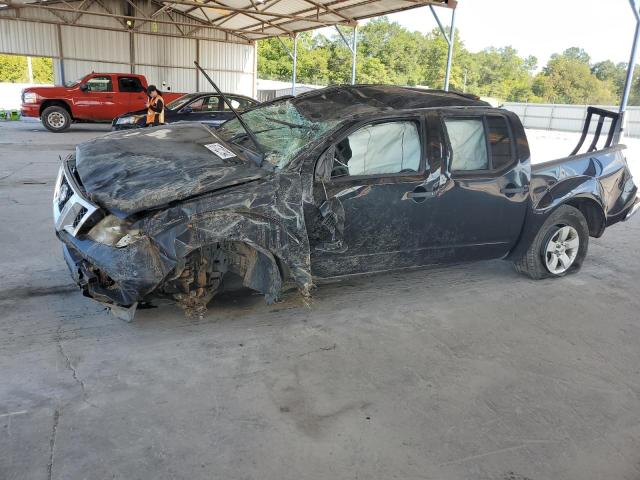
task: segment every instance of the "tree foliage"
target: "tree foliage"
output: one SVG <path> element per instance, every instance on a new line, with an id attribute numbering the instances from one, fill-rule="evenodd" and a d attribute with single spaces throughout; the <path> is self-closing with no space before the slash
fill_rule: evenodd
<path id="1" fill-rule="evenodd" d="M 21 83 L 25 83 L 29 82 L 27 60 L 27 56 L 7 55 L 0 54 L 0 82 Z M 32 68 L 34 83 L 49 84 L 53 84 L 53 66 L 51 58 L 39 57 L 32 57 Z"/>
<path id="2" fill-rule="evenodd" d="M 610 61 L 592 63 L 589 54 L 580 48 L 573 47 L 552 56 L 546 65 L 538 71 L 538 60 L 534 57 L 523 57 L 512 47 L 489 48 L 475 53 L 467 50 L 461 37 L 457 30 L 450 84 L 452 89 L 507 101 L 558 103 L 597 104 L 617 103 L 622 93 L 626 71 L 626 63 L 616 64 Z M 410 31 L 384 17 L 367 22 L 358 32 L 356 71 L 358 83 L 374 83 L 441 88 L 444 83 L 448 45 L 438 28 L 426 34 Z M 300 35 L 298 42 L 298 65 L 297 78 L 299 82 L 323 85 L 349 83 L 351 78 L 351 52 L 337 33 L 329 36 L 319 34 L 305 33 Z M 291 79 L 292 61 L 282 43 L 292 50 L 294 42 L 290 39 L 269 39 L 258 42 L 258 73 L 260 77 L 287 81 Z M 640 82 L 635 81 L 631 94 L 631 104 L 640 105 Z M 345 29 L 343 34 L 349 39 L 352 31 Z M 635 78 L 640 78 L 640 69 Z"/>

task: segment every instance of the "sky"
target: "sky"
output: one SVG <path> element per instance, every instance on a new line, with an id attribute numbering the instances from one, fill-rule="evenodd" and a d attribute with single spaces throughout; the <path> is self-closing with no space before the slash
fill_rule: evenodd
<path id="1" fill-rule="evenodd" d="M 591 55 L 593 61 L 612 60 L 616 62 L 628 62 L 635 23 L 629 0 L 458 0 L 458 9 L 456 15 L 456 25 L 468 50 L 475 52 L 490 46 L 514 46 L 521 56 L 533 55 L 537 57 L 539 67 L 544 66 L 551 55 L 573 46 L 581 47 Z M 406 28 L 426 33 L 438 26 L 426 7 L 390 15 L 390 19 L 398 22 Z M 435 8 L 446 26 L 450 20 L 449 9 Z"/>

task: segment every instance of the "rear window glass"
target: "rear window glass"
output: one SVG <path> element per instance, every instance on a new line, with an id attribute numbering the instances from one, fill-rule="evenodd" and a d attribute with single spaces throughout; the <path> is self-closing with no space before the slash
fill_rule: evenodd
<path id="1" fill-rule="evenodd" d="M 505 118 L 497 116 L 488 116 L 487 122 L 489 133 L 489 140 L 491 151 L 492 169 L 499 170 L 511 164 L 513 160 L 513 149 L 508 126 Z"/>
<path id="2" fill-rule="evenodd" d="M 482 118 L 473 119 L 451 118 L 447 118 L 445 123 L 451 146 L 451 171 L 466 171 L 489 170 L 489 164 L 484 126 Z"/>
<path id="3" fill-rule="evenodd" d="M 118 83 L 120 92 L 136 93 L 138 92 L 145 91 L 139 79 L 134 77 L 118 77 Z"/>

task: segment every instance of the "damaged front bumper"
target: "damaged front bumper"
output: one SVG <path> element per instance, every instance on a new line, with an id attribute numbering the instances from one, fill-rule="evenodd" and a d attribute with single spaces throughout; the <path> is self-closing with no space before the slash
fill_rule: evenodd
<path id="1" fill-rule="evenodd" d="M 161 257 L 148 237 L 143 237 L 136 242 L 124 248 L 113 247 L 96 242 L 90 239 L 82 239 L 72 236 L 66 232 L 59 232 L 58 236 L 63 243 L 64 257 L 74 280 L 80 287 L 84 295 L 100 302 L 111 308 L 116 307 L 130 308 L 142 300 L 160 285 L 172 267 L 169 261 Z"/>
<path id="2" fill-rule="evenodd" d="M 53 212 L 56 234 L 63 243 L 64 257 L 74 280 L 82 290 L 84 295 L 92 298 L 115 310 L 122 307 L 128 309 L 135 305 L 158 286 L 175 264 L 161 255 L 148 236 L 143 236 L 124 247 L 110 246 L 91 239 L 85 233 L 105 215 L 99 207 L 88 199 L 75 173 L 75 160 L 72 155 L 63 162 L 56 183 L 53 201 Z"/>

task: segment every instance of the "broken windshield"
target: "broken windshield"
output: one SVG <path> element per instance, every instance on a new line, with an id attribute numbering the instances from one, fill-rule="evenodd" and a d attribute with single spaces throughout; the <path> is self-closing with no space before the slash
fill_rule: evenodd
<path id="1" fill-rule="evenodd" d="M 242 118 L 253 132 L 266 153 L 264 160 L 274 167 L 281 169 L 285 167 L 304 146 L 320 137 L 323 133 L 335 126 L 336 122 L 314 122 L 303 116 L 298 110 L 290 98 L 254 108 L 242 114 Z M 227 141 L 251 149 L 255 149 L 244 129 L 237 119 L 232 119 L 221 126 L 216 133 Z"/>

